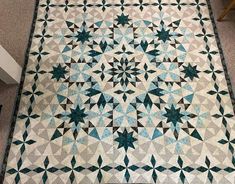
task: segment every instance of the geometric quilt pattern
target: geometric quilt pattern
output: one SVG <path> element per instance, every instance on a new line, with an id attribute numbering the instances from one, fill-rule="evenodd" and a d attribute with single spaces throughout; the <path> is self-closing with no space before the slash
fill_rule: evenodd
<path id="1" fill-rule="evenodd" d="M 71 0 L 40 0 L 37 6 L 37 14 L 27 63 L 19 107 L 5 171 L 4 183 L 32 183 L 79 183 L 83 184 L 102 183 L 222 183 L 235 183 L 235 157 L 234 153 L 235 143 L 235 121 L 232 95 L 215 30 L 209 2 L 204 0 Z"/>

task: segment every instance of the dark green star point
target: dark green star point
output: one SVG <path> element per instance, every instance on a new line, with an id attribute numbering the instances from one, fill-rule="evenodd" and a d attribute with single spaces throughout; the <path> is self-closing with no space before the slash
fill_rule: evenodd
<path id="1" fill-rule="evenodd" d="M 70 122 L 74 122 L 77 126 L 78 124 L 79 123 L 84 123 L 84 119 L 87 115 L 88 116 L 85 112 L 85 108 L 81 109 L 79 108 L 81 107 L 77 106 L 76 109 L 71 109 L 70 111 L 72 112 L 67 116 L 70 118 Z"/>
<path id="2" fill-rule="evenodd" d="M 76 40 L 79 41 L 83 43 L 86 43 L 84 42 L 89 41 L 89 38 L 93 36 L 90 35 L 90 31 L 87 31 L 83 29 L 80 33 L 80 31 L 78 31 L 76 36 L 74 36 L 78 39 Z"/>
<path id="3" fill-rule="evenodd" d="M 159 32 L 158 30 L 156 35 L 158 38 L 158 40 L 163 40 L 161 41 L 166 42 L 168 39 L 170 42 L 171 33 L 170 35 L 170 30 L 165 30 L 163 27 Z"/>
<path id="4" fill-rule="evenodd" d="M 124 129 L 123 133 L 119 132 L 118 133 L 118 138 L 115 139 L 115 141 L 117 141 L 119 143 L 118 148 L 124 147 L 125 151 L 127 151 L 129 147 L 135 149 L 134 144 L 133 144 L 137 139 L 133 137 L 133 132 L 128 133 L 126 129 Z"/>
<path id="5" fill-rule="evenodd" d="M 180 108 L 177 109 L 172 105 L 170 109 L 165 108 L 166 112 L 163 116 L 165 116 L 167 118 L 167 122 L 172 122 L 175 127 L 176 127 L 177 123 L 182 123 L 182 120 L 181 119 L 184 115 L 180 113 Z"/>
<path id="6" fill-rule="evenodd" d="M 66 79 L 65 78 L 65 74 L 69 72 L 67 71 L 66 70 L 66 66 L 64 67 L 63 68 L 60 64 L 56 67 L 53 66 L 53 70 L 49 72 L 52 74 L 52 79 L 56 79 L 58 81 L 62 78 Z"/>
<path id="7" fill-rule="evenodd" d="M 195 78 L 199 78 L 198 75 L 199 71 L 197 70 L 197 66 L 195 66 L 197 65 L 193 66 L 190 64 L 187 66 L 183 66 L 184 68 L 185 69 L 181 72 L 185 73 L 185 76 L 183 77 L 187 78 L 188 77 L 192 80 L 193 80 L 195 76 Z"/>
<path id="8" fill-rule="evenodd" d="M 119 16 L 118 14 L 117 17 L 115 20 L 119 23 L 117 23 L 118 25 L 121 24 L 123 26 L 125 26 L 125 24 L 129 24 L 129 21 L 132 19 L 127 18 L 130 16 L 128 15 L 124 15 L 123 13 Z"/>

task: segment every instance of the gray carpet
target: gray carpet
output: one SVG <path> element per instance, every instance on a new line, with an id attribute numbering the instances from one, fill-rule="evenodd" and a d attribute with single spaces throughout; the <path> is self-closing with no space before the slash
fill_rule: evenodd
<path id="1" fill-rule="evenodd" d="M 33 14 L 34 8 L 34 1 L 30 0 L 12 0 L 10 1 L 0 0 L 0 43 L 11 55 L 21 66 L 23 66 L 24 60 L 25 50 L 27 46 Z M 1 165 L 3 158 L 7 141 L 10 128 L 11 120 L 17 89 L 17 85 L 7 85 L 0 81 L 0 103 L 3 105 L 2 110 L 0 117 L 0 165 Z"/>

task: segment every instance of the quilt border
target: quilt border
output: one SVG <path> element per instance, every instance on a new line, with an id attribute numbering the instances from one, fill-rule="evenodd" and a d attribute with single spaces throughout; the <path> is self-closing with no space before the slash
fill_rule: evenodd
<path id="1" fill-rule="evenodd" d="M 21 75 L 20 84 L 18 85 L 17 94 L 15 98 L 14 108 L 13 113 L 11 118 L 11 122 L 10 129 L 7 141 L 7 146 L 6 144 L 5 151 L 3 161 L 0 174 L 0 183 L 3 183 L 5 175 L 7 165 L 7 161 L 11 145 L 13 137 L 15 125 L 16 124 L 17 116 L 19 108 L 21 96 L 23 88 L 25 77 L 27 66 L 29 58 L 30 51 L 34 33 L 38 12 L 39 4 L 40 0 L 35 0 L 34 5 L 34 9 L 32 21 L 29 35 L 28 42 L 26 49 L 24 58 L 24 62 L 22 71 Z"/>

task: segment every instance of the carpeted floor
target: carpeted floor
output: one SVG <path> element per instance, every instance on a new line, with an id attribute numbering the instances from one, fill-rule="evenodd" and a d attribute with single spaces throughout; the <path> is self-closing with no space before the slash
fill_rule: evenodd
<path id="1" fill-rule="evenodd" d="M 12 56 L 22 67 L 24 63 L 25 51 L 28 43 L 28 39 L 30 31 L 33 14 L 35 1 L 30 0 L 14 0 L 10 1 L 0 0 L 0 43 Z M 7 85 L 0 81 L 0 102 L 3 106 L 2 108 L 2 112 L 0 116 L 0 166 L 2 163 L 8 138 L 12 117 L 17 90 L 17 85 Z"/>
<path id="2" fill-rule="evenodd" d="M 16 8 L 14 3 L 16 2 L 12 1 L 11 2 L 4 2 L 1 4 L 1 7 L 4 7 L 3 10 L 0 9 L 1 24 L 1 43 L 12 55 L 20 63 L 23 63 L 23 54 L 27 44 L 27 37 L 30 27 L 30 20 L 32 18 L 33 3 L 31 2 L 26 3 L 26 1 L 20 1 L 18 3 L 22 5 L 19 7 L 18 5 L 16 11 L 10 11 Z M 140 59 L 136 54 L 134 62 L 130 62 L 131 64 L 129 67 L 124 58 L 116 58 L 118 62 L 114 61 L 113 64 L 108 64 L 114 68 L 106 71 L 106 72 L 111 72 L 111 75 L 116 76 L 116 77 L 109 80 L 107 83 L 112 83 L 112 87 L 120 89 L 115 93 L 116 96 L 119 95 L 119 101 L 123 100 L 123 102 L 127 102 L 130 99 L 130 94 L 136 96 L 135 98 L 141 101 L 144 101 L 141 103 L 146 104 L 147 107 L 154 106 L 149 100 L 146 100 L 146 96 L 142 98 L 142 96 L 135 94 L 135 88 L 141 87 L 140 85 L 137 85 L 137 83 L 143 81 L 145 79 L 147 83 L 151 79 L 156 80 L 151 76 L 154 73 L 154 68 L 150 68 L 146 69 L 149 65 L 141 66 L 137 60 Z M 107 164 L 107 163 L 102 163 L 104 158 L 102 160 L 102 156 L 105 156 L 101 154 L 102 155 L 96 158 L 91 158 L 91 165 L 84 167 L 77 168 L 77 169 L 86 170 L 85 168 L 91 172 L 83 171 L 88 174 L 87 175 L 94 176 L 93 178 L 97 178 L 96 181 L 102 180 L 102 181 L 111 181 L 114 182 L 116 177 L 116 181 L 121 181 L 117 179 L 120 178 L 118 176 L 124 178 L 122 182 L 131 181 L 133 182 L 138 180 L 135 180 L 137 178 L 131 177 L 130 179 L 128 175 L 129 172 L 136 172 L 137 174 L 132 174 L 131 176 L 136 176 L 138 178 L 139 177 L 139 181 L 148 181 L 145 177 L 145 179 L 138 176 L 141 172 L 146 172 L 151 169 L 150 166 L 142 166 L 141 163 L 135 165 L 134 163 L 129 170 L 122 169 L 121 165 L 122 163 L 120 163 L 120 166 L 110 166 L 110 165 L 103 167 L 103 171 L 97 169 L 100 165 L 99 164 Z M 138 147 L 138 144 L 141 144 L 141 135 L 144 137 L 144 134 L 150 133 L 146 130 L 147 132 L 142 131 L 143 135 L 139 133 L 139 136 L 136 135 L 136 130 L 133 126 L 127 125 L 128 123 L 132 123 L 131 116 L 127 122 L 127 124 L 121 128 L 117 126 L 115 128 L 117 128 L 114 140 L 113 141 L 120 144 L 117 144 L 118 150 L 120 155 L 123 156 L 123 153 L 130 152 L 130 150 L 134 149 L 135 147 L 138 147 L 138 152 L 141 153 L 141 146 Z M 2 150 L 4 150 L 5 144 L 7 139 L 8 130 L 9 130 L 10 120 L 9 119 L 12 113 L 12 107 L 14 102 L 14 97 L 15 96 L 16 86 L 8 86 L 6 87 L 4 84 L 0 83 L 0 89 L 1 95 L 0 96 L 1 103 L 3 104 L 3 109 L 2 109 L 1 117 L 0 117 L 1 123 L 1 131 L 0 134 L 2 138 L 1 141 Z M 234 48 L 235 40 L 230 38 L 233 38 L 232 35 L 234 29 L 235 29 L 233 14 L 235 13 L 230 14 L 224 22 L 218 24 L 219 31 L 225 53 L 225 56 L 227 60 L 227 65 L 230 73 L 235 73 L 233 71 L 235 71 L 233 63 L 234 63 L 235 53 L 232 52 L 232 48 Z M 54 128 L 56 131 L 48 133 L 44 131 L 42 127 L 40 127 L 41 132 L 39 132 L 36 136 L 46 139 L 44 136 L 47 136 L 47 139 L 51 139 L 53 141 L 53 150 L 47 150 L 48 153 L 45 153 L 45 149 L 48 149 L 48 143 L 46 147 L 45 141 L 43 145 L 40 145 L 42 147 L 36 151 L 34 150 L 34 157 L 28 157 L 29 159 L 34 159 L 37 158 L 37 154 L 52 155 L 56 153 L 62 153 L 64 150 L 57 149 L 57 146 L 55 146 L 60 144 L 60 138 L 66 136 L 61 136 L 63 134 L 67 135 L 69 131 L 71 133 L 71 137 L 76 138 L 78 133 L 74 127 L 65 127 L 66 125 L 63 124 L 59 125 L 60 127 L 56 127 L 57 129 Z M 66 118 L 63 120 L 70 125 L 72 124 L 73 126 L 84 121 L 86 122 L 86 116 L 88 116 L 85 108 L 80 107 L 79 102 L 76 103 L 73 101 L 75 99 L 71 97 L 73 100 L 64 98 L 66 96 L 62 91 L 57 99 L 59 101 L 62 108 L 68 109 L 65 113 L 58 113 L 57 116 L 63 119 L 66 115 L 67 119 Z M 50 78 L 48 75 L 46 79 L 43 79 L 47 81 L 63 81 L 66 84 L 68 81 L 65 81 L 66 77 L 68 77 L 68 73 L 70 76 L 70 82 L 69 85 L 74 85 L 72 83 L 80 77 L 78 76 L 77 68 L 72 67 L 71 65 L 76 65 L 73 62 L 66 66 L 62 65 L 56 65 L 57 62 L 53 64 L 53 61 L 51 65 L 46 65 L 42 67 L 45 67 L 44 70 L 46 70 L 47 67 L 52 70 L 48 71 L 50 73 Z M 185 116 L 191 117 L 185 114 L 186 113 L 186 106 L 184 108 L 185 112 L 182 112 L 182 106 L 169 106 L 166 107 L 165 105 L 163 109 L 165 108 L 166 112 L 162 112 L 163 116 L 165 116 L 166 126 L 172 123 L 175 127 L 178 123 L 184 124 L 181 122 L 190 121 L 185 119 Z M 179 71 L 183 72 L 183 76 L 185 79 L 193 81 L 200 79 L 203 67 L 200 64 L 196 62 L 181 67 Z M 174 26 L 172 26 L 172 30 L 168 32 L 169 27 L 166 27 L 164 29 L 165 23 L 170 20 L 165 20 L 163 28 L 156 28 L 155 32 L 158 33 L 159 40 L 163 42 L 162 45 L 173 40 L 173 38 L 169 38 L 169 33 L 176 34 L 181 31 L 182 35 L 185 35 L 185 32 L 182 34 L 183 25 L 181 29 L 180 25 L 177 25 L 177 22 L 173 22 Z M 117 10 L 117 15 L 120 15 L 115 17 L 117 22 L 116 27 L 120 27 L 120 30 L 116 30 L 117 32 L 115 32 L 117 36 L 116 38 L 117 42 L 121 42 L 123 40 L 120 38 L 120 30 L 122 31 L 122 28 L 130 24 L 129 22 L 131 22 L 138 25 L 140 23 L 134 22 L 135 18 L 129 13 L 129 17 L 126 14 L 122 14 Z M 104 106 L 106 106 L 106 103 L 109 104 L 110 102 L 107 102 L 110 94 L 107 94 L 107 96 L 103 96 L 103 98 L 96 99 L 92 94 L 98 95 L 98 88 L 95 89 L 87 89 L 90 95 L 89 103 L 92 104 L 92 101 L 98 100 L 95 106 L 95 103 L 93 102 L 95 107 L 97 104 L 98 110 L 101 106 L 104 112 Z M 104 135 L 104 140 L 109 132 L 102 130 L 102 126 L 97 125 L 95 126 L 97 129 L 89 127 L 82 127 L 85 128 L 84 130 L 89 136 L 97 139 L 99 137 L 100 140 L 102 137 L 101 134 Z M 67 24 L 67 28 L 69 32 L 70 29 L 71 33 L 68 33 L 68 39 L 74 36 L 76 27 L 74 27 L 77 21 L 79 22 L 79 20 L 74 20 L 74 11 L 76 15 L 76 10 L 73 11 L 73 7 L 68 7 L 68 12 L 71 11 L 71 15 L 69 16 L 65 20 L 69 21 Z M 168 81 L 170 84 L 172 82 L 179 82 L 179 81 L 171 81 L 171 80 L 178 80 L 177 76 L 177 68 L 174 67 L 175 65 L 168 62 L 170 68 L 167 68 L 167 70 L 172 69 L 172 73 L 176 74 L 176 75 L 170 74 L 168 76 L 163 73 L 160 77 L 164 81 L 170 80 Z M 173 134 L 172 135 L 177 141 L 180 136 L 183 136 L 179 133 L 183 131 L 179 131 L 177 127 L 174 131 L 170 128 L 170 130 L 167 130 L 169 127 L 164 127 L 166 132 L 165 134 L 163 127 L 161 127 L 163 129 L 162 132 L 158 132 L 159 129 L 156 129 L 156 132 L 152 132 L 152 139 L 154 136 L 156 138 L 160 136 L 160 134 L 164 134 L 165 138 L 167 133 L 169 133 L 171 129 Z M 98 51 L 94 48 L 90 51 L 92 53 L 92 57 L 95 57 L 96 60 L 100 60 L 98 52 L 108 52 L 112 50 L 112 46 L 108 45 L 105 46 L 104 42 L 100 42 L 101 44 L 98 44 L 100 48 Z M 119 68 L 127 65 L 126 67 L 130 68 L 132 75 L 139 76 L 133 80 L 133 77 L 128 78 L 128 76 L 125 77 L 124 80 L 119 81 L 119 77 L 121 74 L 118 71 Z M 90 41 L 90 33 L 89 32 L 80 31 L 80 36 L 78 34 L 76 42 L 86 43 Z M 145 60 L 149 59 L 150 61 L 158 63 L 156 61 L 152 61 L 152 56 L 159 54 L 154 50 L 156 47 L 159 47 L 153 43 L 149 43 L 152 50 L 148 50 L 148 57 L 146 56 Z M 197 132 L 195 133 L 184 131 L 191 135 L 188 137 L 195 138 L 200 140 L 208 137 L 204 135 L 203 137 L 202 134 L 204 134 L 194 127 Z M 141 38 L 139 45 L 136 46 L 135 50 L 129 51 L 129 55 L 131 52 L 137 53 L 137 51 L 141 45 L 141 49 L 138 52 L 142 51 L 147 52 L 147 50 L 144 49 L 146 45 L 144 43 L 146 42 L 141 42 Z M 19 147 L 16 146 L 13 147 L 11 152 L 9 165 L 17 162 L 12 158 L 15 157 L 16 152 L 14 150 L 15 147 L 16 151 Z M 187 177 L 191 174 L 189 166 L 185 171 L 186 172 L 186 180 L 191 178 L 193 181 L 201 180 L 201 177 L 198 176 L 193 179 L 191 177 Z M 162 168 L 157 168 L 161 170 L 169 170 L 169 172 L 177 172 L 172 170 L 177 170 L 177 168 L 173 169 L 174 164 L 170 167 L 163 164 Z M 124 160 L 123 164 L 129 164 L 128 162 L 134 162 L 131 160 L 130 155 L 126 155 L 124 159 L 118 158 L 120 162 Z M 62 140 L 68 142 L 64 145 L 66 147 L 65 150 L 68 150 L 70 149 L 76 153 L 77 150 L 69 144 L 69 140 Z M 179 54 L 178 58 L 184 57 L 180 55 L 184 46 L 187 45 L 187 41 L 185 41 L 185 45 L 183 44 L 184 42 L 181 40 L 182 45 L 181 47 L 177 47 L 178 48 L 177 54 Z M 219 12 L 220 6 L 219 2 L 212 4 L 216 16 L 218 11 Z M 128 48 L 122 47 L 117 51 L 119 56 L 120 54 L 126 55 L 124 52 L 128 52 Z M 229 181 L 229 176 L 221 179 L 220 177 L 215 174 L 214 179 L 214 182 L 220 179 L 221 181 Z M 148 89 L 154 93 L 158 91 L 159 94 L 161 92 L 161 88 L 150 86 L 151 89 Z M 188 165 L 189 161 L 186 161 L 179 156 L 175 161 L 180 165 L 180 162 L 185 161 L 184 164 Z M 94 75 L 100 76 L 102 80 L 102 71 L 99 70 L 99 67 L 94 71 Z M 12 170 L 12 176 L 9 176 L 10 173 L 8 172 L 8 181 L 11 181 L 12 178 L 16 178 L 16 172 Z M 178 119 L 170 118 L 170 114 L 181 116 L 184 118 L 182 121 Z M 130 137 L 131 140 L 128 145 L 124 144 L 122 141 L 125 137 Z M 7 12 L 11 12 L 9 16 L 9 20 L 7 22 L 5 18 L 2 20 L 1 14 L 7 15 Z M 116 173 L 114 174 L 113 179 L 110 179 L 109 176 L 102 172 L 108 172 L 108 171 Z M 156 72 L 166 70 L 167 65 L 159 67 L 160 65 L 157 64 L 159 71 Z M 39 97 L 41 95 L 41 91 L 45 92 L 43 86 L 38 87 L 40 90 L 37 93 Z M 129 87 L 129 92 L 124 93 L 124 91 L 121 91 L 121 87 Z M 69 176 L 64 165 L 64 167 L 60 166 L 61 171 L 65 172 L 66 176 Z M 78 120 L 76 118 L 74 119 L 73 113 L 75 115 L 84 116 L 84 119 L 82 118 Z M 210 162 L 215 165 L 215 161 L 209 161 L 209 156 L 203 159 L 208 158 L 206 159 L 206 165 Z M 70 55 L 61 56 L 61 59 L 65 61 L 70 57 Z M 187 96 L 187 100 L 190 100 L 190 93 L 184 92 L 184 95 Z M 142 75 L 141 70 L 147 70 L 146 75 L 142 77 L 140 75 Z M 55 113 L 53 109 L 57 107 L 52 107 L 51 105 L 49 109 L 53 115 Z M 45 122 L 48 122 L 48 116 L 52 116 L 48 114 L 47 116 L 44 113 L 45 117 L 43 116 L 46 119 L 43 119 Z M 23 133 L 15 133 L 15 138 L 19 138 Z M 81 178 L 82 181 L 87 182 L 91 182 L 88 178 Z M 97 30 L 102 28 L 98 26 L 101 26 L 99 22 L 95 25 Z M 164 181 L 164 172 L 161 172 L 160 174 L 162 181 Z M 176 5 L 173 6 L 174 11 L 180 11 L 178 6 L 178 9 Z M 89 114 L 90 117 L 98 116 L 99 113 L 95 110 L 96 115 Z M 155 176 L 152 174 L 148 176 L 151 176 L 153 182 L 158 175 Z M 51 157 L 45 157 L 44 163 L 50 162 L 48 160 L 48 158 L 51 159 Z M 151 162 L 153 164 L 154 161 L 156 159 L 156 155 L 151 158 Z M 94 140 L 91 139 L 89 143 L 92 146 L 94 144 Z M 97 161 L 98 167 L 92 166 L 93 163 Z M 69 52 L 69 46 L 62 49 L 65 49 L 64 51 Z M 30 96 L 30 89 L 26 92 L 26 96 Z M 180 180 L 185 180 L 181 178 L 185 178 L 183 176 L 185 173 L 180 175 Z M 54 27 L 55 31 L 62 27 L 59 26 Z M 224 163 L 220 163 L 228 166 L 226 163 L 229 161 L 225 159 Z M 56 177 L 50 177 L 48 181 L 52 181 Z M 31 79 L 28 77 L 29 86 L 32 86 L 30 82 Z M 157 96 L 164 96 L 166 91 Z M 141 112 L 143 112 L 144 107 L 139 107 Z M 116 123 L 123 120 L 116 118 Z M 33 139 L 26 144 L 33 144 Z M 67 72 L 69 67 L 73 69 L 70 72 Z M 230 74 L 232 81 L 234 83 L 233 75 Z M 173 182 L 174 178 L 165 181 Z M 149 26 L 149 24 L 145 22 L 143 23 L 145 26 Z M 226 112 L 228 112 L 229 107 L 224 108 Z M 36 112 L 41 112 L 43 110 L 39 108 Z M 60 13 L 61 10 L 56 10 L 55 13 Z M 140 35 L 141 31 L 137 29 L 138 35 Z M 125 39 L 128 40 L 128 32 L 125 33 L 127 35 Z M 53 121 L 51 120 L 51 127 L 53 129 Z M 83 141 L 87 140 L 80 139 L 81 146 Z M 113 54 L 112 56 L 108 56 L 108 53 L 106 59 L 109 57 L 114 58 Z M 71 103 L 77 104 L 76 107 L 71 105 Z M 54 167 L 53 169 L 55 173 L 58 170 Z M 219 83 L 219 87 L 226 88 Z M 133 129 L 123 128 L 123 127 L 132 127 Z M 44 173 L 39 171 L 43 169 L 38 169 L 38 172 L 42 174 Z M 54 180 L 62 181 L 62 178 L 59 179 L 58 178 Z M 208 182 L 211 178 L 208 173 Z M 69 92 L 71 96 L 74 93 L 71 91 Z M 222 153 L 220 152 L 217 153 L 220 157 Z M 56 160 L 49 163 L 55 164 Z M 202 170 L 199 169 L 197 170 L 203 174 Z M 167 26 L 169 26 L 172 22 L 168 22 Z M 193 71 L 193 74 L 189 75 L 190 71 Z M 104 75 L 104 79 L 110 73 Z M 109 88 L 103 84 L 100 86 L 107 87 L 108 90 Z M 51 90 L 49 85 L 47 86 L 49 91 Z M 85 87 L 81 86 L 81 90 L 85 89 Z M 23 101 L 23 107 L 27 103 Z M 147 120 L 142 118 L 142 121 L 146 122 Z M 175 148 L 180 149 L 180 146 L 178 145 Z M 46 108 L 45 103 L 44 106 L 41 103 L 42 107 Z M 19 130 L 22 128 L 20 125 L 18 125 Z M 49 173 L 50 176 L 53 176 L 52 172 Z M 32 68 L 35 67 L 35 64 L 32 64 Z M 15 18 L 17 13 L 19 18 Z M 104 114 L 104 117 L 108 119 L 108 117 Z M 38 161 L 40 165 L 43 161 Z M 184 8 L 184 5 L 179 5 L 182 6 L 182 10 Z M 24 109 L 21 104 L 22 112 Z M 110 23 L 107 23 L 106 26 L 109 26 Z M 137 119 L 141 117 L 140 113 Z M 29 136 L 35 137 L 29 133 Z M 31 152 L 31 151 L 26 150 L 27 153 Z M 67 45 L 73 44 L 74 47 L 74 42 Z M 102 66 L 100 66 L 101 69 L 104 70 Z M 92 85 L 94 81 L 90 81 Z M 91 121 L 91 125 L 95 123 Z M 89 152 L 95 151 L 91 149 Z M 72 177 L 70 174 L 70 182 Z M 61 34 L 66 34 L 62 31 Z M 213 46 L 214 49 L 216 49 L 216 46 Z M 142 129 L 137 126 L 137 129 Z M 218 136 L 223 136 L 218 133 Z M 38 140 L 38 143 L 43 140 Z M 221 141 L 222 144 L 226 141 Z M 62 21 L 64 18 L 60 17 Z M 52 46 L 53 49 L 58 50 Z M 106 67 L 105 62 L 103 66 Z M 209 85 L 208 88 L 213 87 Z M 67 102 L 64 104 L 63 100 Z M 108 107 L 111 109 L 115 107 Z M 75 157 L 72 158 L 71 163 Z M 67 108 L 66 105 L 70 104 Z M 62 9 L 66 7 L 60 7 Z M 118 6 L 117 9 L 121 9 Z M 137 12 L 138 8 L 135 8 Z M 55 56 L 58 59 L 59 56 Z M 115 101 L 111 102 L 115 104 Z M 117 110 L 118 113 L 122 113 Z M 18 145 L 19 142 L 14 145 Z M 97 148 L 98 150 L 103 148 Z M 151 150 L 147 152 L 151 153 Z M 33 179 L 29 181 L 33 182 Z M 171 103 L 167 102 L 168 105 Z M 173 164 L 174 160 L 171 161 Z M 47 180 L 46 176 L 44 179 Z M 205 28 L 209 30 L 208 27 Z M 17 41 L 15 39 L 20 39 Z M 121 63 L 119 67 L 119 62 Z M 194 105 L 189 103 L 189 105 Z M 91 109 L 94 108 L 90 106 Z M 101 127 L 100 129 L 96 127 Z M 63 133 L 61 132 L 63 128 Z M 49 152 L 54 152 L 51 154 Z M 58 22 L 58 25 L 61 24 Z M 129 57 L 128 59 L 132 60 Z M 105 146 L 108 148 L 108 145 Z M 174 149 L 170 148 L 169 150 Z M 16 156 L 16 159 L 19 155 Z M 162 158 L 159 158 L 160 161 Z M 188 36 L 190 38 L 190 34 Z M 34 46 L 38 44 L 32 45 Z M 163 54 L 163 50 L 161 50 Z M 79 58 L 75 58 L 79 60 Z M 197 63 L 197 67 L 195 67 Z M 221 70 L 221 68 L 217 66 Z M 102 83 L 103 80 L 100 81 Z M 227 100 L 227 104 L 229 101 Z M 107 113 L 111 113 L 107 111 Z M 25 135 L 25 137 L 29 137 Z M 124 152 L 122 153 L 120 150 Z M 120 171 L 120 173 L 116 171 Z M 23 178 L 27 180 L 27 178 Z M 94 30 L 96 29 L 93 27 Z M 64 74 L 62 75 L 61 72 Z M 87 20 L 89 22 L 89 19 Z M 230 21 L 227 21 L 229 19 Z M 180 63 L 180 61 L 177 62 Z M 41 80 L 41 78 L 38 79 Z M 88 83 L 88 81 L 85 82 Z M 60 84 L 60 82 L 57 83 Z M 33 92 L 36 93 L 36 91 Z M 36 115 L 34 116 L 36 118 Z M 183 161 L 180 160 L 183 159 Z M 213 169 L 216 170 L 216 168 Z M 36 173 L 36 170 L 34 171 Z"/>

